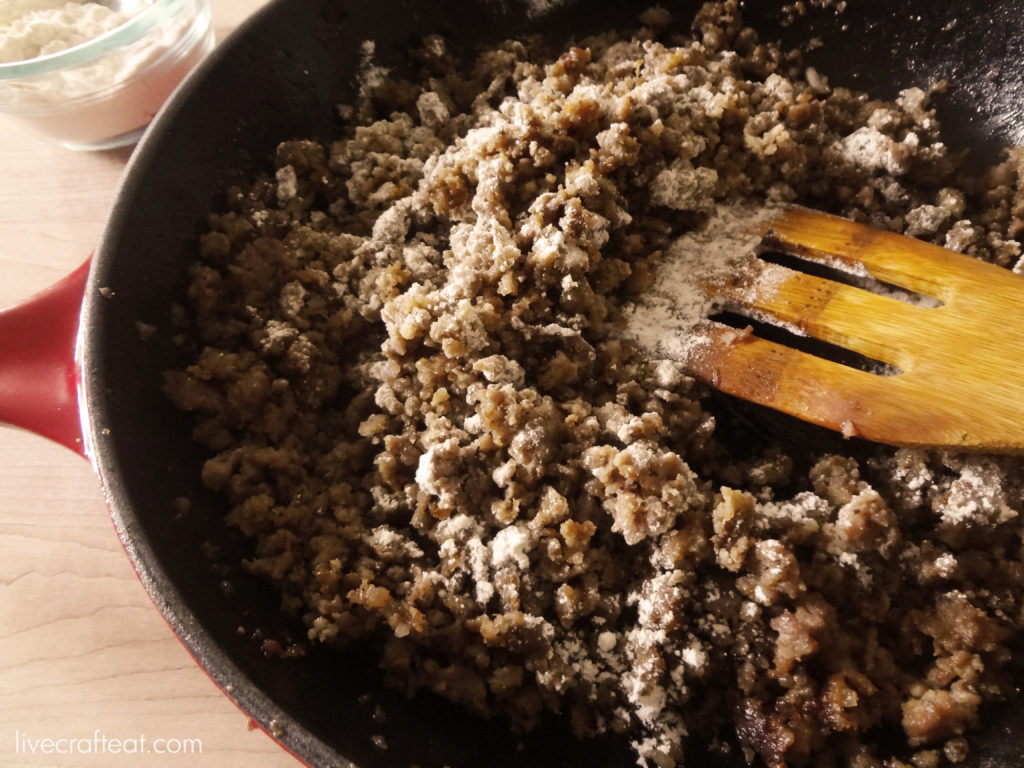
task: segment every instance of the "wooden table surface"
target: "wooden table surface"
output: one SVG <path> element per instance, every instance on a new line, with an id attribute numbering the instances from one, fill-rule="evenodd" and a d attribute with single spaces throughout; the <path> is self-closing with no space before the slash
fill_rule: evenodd
<path id="1" fill-rule="evenodd" d="M 176 639 L 138 582 L 110 522 L 96 477 L 86 461 L 46 439 L 14 429 L 0 427 L 0 766 L 164 766 L 292 768 L 300 764 L 261 731 L 251 729 L 245 715 L 204 675 Z M 86 154 L 46 144 L 0 116 L 0 307 L 7 306 L 56 281 L 83 261 L 97 241 L 130 149 Z M 216 34 L 221 39 L 265 0 L 212 0 Z M 131 754 L 138 746 L 151 751 L 154 745 L 163 753 Z"/>

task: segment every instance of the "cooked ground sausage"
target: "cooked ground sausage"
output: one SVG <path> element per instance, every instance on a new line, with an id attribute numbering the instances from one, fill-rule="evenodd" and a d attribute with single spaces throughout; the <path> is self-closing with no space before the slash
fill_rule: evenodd
<path id="1" fill-rule="evenodd" d="M 910 89 L 893 103 L 837 87 L 743 25 L 735 1 L 722 0 L 700 10 L 689 37 L 672 37 L 668 13 L 651 9 L 634 33 L 596 36 L 552 57 L 531 40 L 511 40 L 458 67 L 437 37 L 416 51 L 420 80 L 368 79 L 358 100 L 342 110 L 344 136 L 331 144 L 289 140 L 277 149 L 276 173 L 231 191 L 201 242 L 189 293 L 195 362 L 166 376 L 169 397 L 196 417 L 195 436 L 211 450 L 202 479 L 230 503 L 229 521 L 253 540 L 248 568 L 279 586 L 284 609 L 303 617 L 311 642 L 343 644 L 372 634 L 383 639 L 382 666 L 403 685 L 434 690 L 480 713 L 505 713 L 517 728 L 530 728 L 547 709 L 569 712 L 579 736 L 610 730 L 630 733 L 639 756 L 657 766 L 681 765 L 688 733 L 712 734 L 771 765 L 905 766 L 866 735 L 879 723 L 902 726 L 914 766 L 961 759 L 982 704 L 1013 692 L 1005 668 L 1022 626 L 1021 462 L 1007 457 L 844 447 L 820 454 L 785 438 L 744 445 L 721 404 L 670 361 L 649 359 L 615 331 L 621 306 L 644 290 L 661 247 L 726 201 L 800 200 L 1011 267 L 1019 261 L 1024 202 L 1019 152 L 980 177 L 966 177 L 945 145 L 926 90 Z"/>

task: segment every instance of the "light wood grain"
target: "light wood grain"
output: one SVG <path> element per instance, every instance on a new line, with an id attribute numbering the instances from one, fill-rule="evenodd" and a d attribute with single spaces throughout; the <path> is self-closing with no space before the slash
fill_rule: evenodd
<path id="1" fill-rule="evenodd" d="M 716 327 L 685 364 L 690 374 L 724 392 L 838 432 L 889 445 L 1013 453 L 1024 453 L 1022 430 L 1024 391 L 1019 374 L 1024 348 L 1024 330 L 1005 319 L 1016 315 L 1024 300 L 1024 278 L 1004 268 L 919 240 L 800 206 L 786 206 L 762 216 L 756 227 L 771 250 L 795 255 L 821 265 L 840 265 L 858 275 L 938 300 L 924 304 L 897 299 L 888 288 L 882 293 L 767 262 L 752 253 L 706 290 L 724 305 L 756 318 L 770 318 L 772 323 L 894 367 L 892 375 L 877 375 L 733 328 Z"/>
<path id="2" fill-rule="evenodd" d="M 14 429 L 0 428 L 0 766 L 253 766 L 283 768 L 300 764 L 262 732 L 250 729 L 248 720 L 195 664 L 162 619 L 139 584 L 110 523 L 95 475 L 86 461 L 47 440 Z M 130 150 L 80 154 L 48 144 L 0 119 L 0 306 L 6 306 L 52 283 L 84 261 L 97 240 Z M 201 752 L 185 755 L 113 754 L 109 740 L 125 738 L 127 747 L 144 735 L 149 748 L 159 739 L 194 739 L 201 743 Z M 26 753 L 28 740 L 69 738 L 97 740 L 108 739 L 106 753 L 49 755 Z M 213 0 L 215 26 L 219 40 L 265 0 Z"/>

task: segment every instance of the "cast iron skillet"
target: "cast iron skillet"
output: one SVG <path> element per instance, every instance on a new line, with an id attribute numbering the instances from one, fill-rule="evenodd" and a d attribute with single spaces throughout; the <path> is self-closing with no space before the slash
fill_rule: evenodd
<path id="1" fill-rule="evenodd" d="M 206 212 L 220 205 L 225 187 L 264 168 L 280 139 L 333 136 L 337 130 L 335 104 L 350 99 L 362 41 L 374 40 L 378 63 L 398 66 L 409 41 L 427 32 L 441 32 L 458 46 L 482 44 L 533 28 L 559 39 L 632 19 L 641 5 L 609 0 L 556 3 L 550 14 L 531 17 L 524 1 L 415 0 L 276 0 L 216 51 L 161 114 L 136 151 L 89 274 L 81 320 L 81 406 L 85 444 L 99 474 L 120 536 L 151 597 L 197 660 L 244 710 L 305 762 L 320 766 L 630 766 L 635 762 L 624 742 L 613 738 L 578 744 L 557 719 L 529 737 L 512 736 L 501 723 L 483 723 L 428 695 L 412 700 L 381 687 L 370 650 L 341 654 L 312 651 L 302 658 L 283 660 L 266 656 L 260 639 L 301 640 L 302 630 L 279 617 L 275 595 L 228 563 L 239 558 L 245 546 L 222 526 L 223 506 L 197 483 L 202 456 L 189 437 L 189 426 L 160 394 L 161 371 L 180 361 L 169 330 L 171 305 L 182 300 L 186 265 L 193 257 Z M 1024 0 L 995 0 L 956 4 L 851 0 L 845 13 L 818 11 L 780 28 L 777 7 L 751 1 L 746 15 L 764 34 L 796 40 L 819 34 L 826 45 L 811 59 L 836 84 L 851 84 L 890 97 L 904 87 L 948 76 L 956 85 L 942 105 L 950 145 L 973 146 L 978 160 L 992 159 L 999 147 L 1022 139 Z M 995 712 L 974 764 L 994 768 L 1024 765 L 1024 744 L 1018 735 L 1024 718 L 1011 707 Z M 688 22 L 696 2 L 665 2 Z M 146 342 L 139 341 L 138 320 L 156 326 L 158 334 Z M 191 497 L 191 509 L 182 515 L 174 500 Z M 712 759 L 695 754 L 689 765 L 711 765 Z"/>

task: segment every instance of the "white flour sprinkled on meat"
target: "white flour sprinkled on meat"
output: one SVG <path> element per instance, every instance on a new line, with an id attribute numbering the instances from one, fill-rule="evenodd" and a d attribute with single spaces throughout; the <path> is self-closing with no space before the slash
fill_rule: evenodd
<path id="1" fill-rule="evenodd" d="M 942 141 L 926 90 L 912 89 L 892 104 L 831 85 L 794 54 L 760 41 L 729 0 L 704 6 L 687 40 L 665 34 L 672 20 L 662 9 L 644 13 L 636 34 L 595 36 L 551 57 L 530 41 L 509 41 L 457 67 L 437 37 L 414 52 L 423 82 L 398 81 L 368 66 L 361 97 L 341 110 L 345 134 L 331 145 L 296 139 L 278 147 L 275 173 L 231 192 L 227 210 L 213 214 L 190 278 L 196 355 L 191 366 L 167 373 L 166 391 L 178 406 L 196 415 L 195 437 L 210 449 L 202 480 L 230 503 L 229 521 L 253 541 L 248 568 L 279 586 L 283 607 L 306 622 L 310 641 L 339 645 L 372 636 L 381 641 L 383 669 L 403 686 L 434 690 L 484 715 L 504 714 L 516 729 L 531 729 L 551 709 L 567 714 L 580 738 L 608 730 L 629 734 L 642 765 L 683 765 L 688 734 L 743 750 L 769 766 L 903 766 L 961 759 L 983 703 L 1013 694 L 1006 666 L 1022 629 L 1021 462 L 1012 458 L 837 446 L 820 454 L 784 436 L 745 445 L 740 422 L 670 362 L 646 357 L 617 331 L 624 309 L 648 290 L 662 251 L 727 203 L 799 200 L 897 231 L 907 231 L 1008 267 L 1020 263 L 1024 212 L 1021 154 L 1014 152 L 984 176 L 968 179 Z M 907 739 L 899 761 L 871 739 L 877 725 L 901 727 Z"/>

